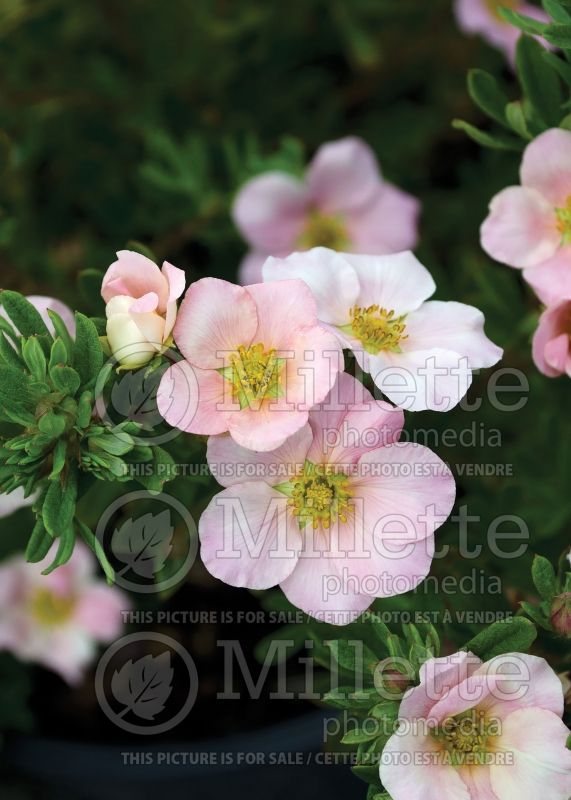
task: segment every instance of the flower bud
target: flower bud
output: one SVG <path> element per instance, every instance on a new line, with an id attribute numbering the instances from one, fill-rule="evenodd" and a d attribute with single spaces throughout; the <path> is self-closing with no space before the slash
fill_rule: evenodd
<path id="1" fill-rule="evenodd" d="M 115 296 L 106 305 L 107 325 L 107 336 L 110 349 L 117 360 L 122 366 L 128 369 L 136 369 L 146 364 L 160 351 L 163 340 L 165 319 L 155 312 L 151 312 L 139 314 L 131 313 L 131 307 L 137 302 L 134 298 L 123 296 Z"/>
<path id="2" fill-rule="evenodd" d="M 551 606 L 550 621 L 555 631 L 560 635 L 566 637 L 571 637 L 571 592 L 566 592 L 555 597 Z"/>

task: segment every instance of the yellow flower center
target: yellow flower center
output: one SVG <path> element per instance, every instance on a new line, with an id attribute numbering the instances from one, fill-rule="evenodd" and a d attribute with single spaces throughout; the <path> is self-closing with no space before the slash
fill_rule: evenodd
<path id="1" fill-rule="evenodd" d="M 377 354 L 381 351 L 401 352 L 400 343 L 408 337 L 405 333 L 406 326 L 404 323 L 405 315 L 396 317 L 394 311 L 382 308 L 375 304 L 365 308 L 356 306 L 351 309 L 351 323 L 341 329 L 360 339 L 366 351 L 372 354 Z"/>
<path id="2" fill-rule="evenodd" d="M 442 747 L 453 764 L 459 766 L 463 764 L 471 765 L 486 763 L 486 755 L 491 752 L 492 741 L 500 732 L 498 720 L 488 720 L 483 710 L 472 709 L 448 718 L 439 726 L 431 732 L 433 737 Z"/>
<path id="3" fill-rule="evenodd" d="M 233 401 L 239 403 L 240 408 L 257 406 L 263 400 L 270 397 L 275 398 L 281 395 L 280 374 L 285 361 L 277 357 L 274 348 L 266 351 L 262 342 L 248 347 L 241 346 L 236 353 L 231 356 L 231 365 L 220 372 L 232 383 Z"/>
<path id="4" fill-rule="evenodd" d="M 298 518 L 299 524 L 302 529 L 310 522 L 315 530 L 320 526 L 327 529 L 338 519 L 343 523 L 347 521 L 347 514 L 351 511 L 350 499 L 352 494 L 348 487 L 349 482 L 346 475 L 339 473 L 335 473 L 333 469 L 327 465 L 317 465 L 307 461 L 304 466 L 302 474 L 289 482 L 284 490 L 290 496 L 289 503 L 293 514 Z"/>
<path id="5" fill-rule="evenodd" d="M 496 20 L 506 25 L 510 24 L 500 15 L 500 8 L 507 8 L 513 10 L 517 10 L 521 4 L 520 0 L 485 0 L 485 4 L 490 12 Z"/>
<path id="6" fill-rule="evenodd" d="M 34 619 L 41 625 L 50 627 L 60 625 L 66 622 L 71 616 L 76 605 L 76 601 L 74 597 L 59 595 L 45 588 L 35 590 L 30 602 L 30 611 Z"/>
<path id="7" fill-rule="evenodd" d="M 557 223 L 557 227 L 563 238 L 566 244 L 571 238 L 571 195 L 567 197 L 565 206 L 556 209 Z"/>
<path id="8" fill-rule="evenodd" d="M 350 243 L 345 224 L 339 217 L 335 216 L 322 214 L 314 210 L 310 215 L 303 232 L 298 240 L 298 246 L 302 249 L 310 249 L 314 247 L 326 247 L 333 250 L 342 251 L 349 249 Z"/>

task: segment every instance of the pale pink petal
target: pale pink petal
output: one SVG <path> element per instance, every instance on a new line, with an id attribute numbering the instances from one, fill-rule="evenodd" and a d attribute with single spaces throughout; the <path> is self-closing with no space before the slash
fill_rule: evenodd
<path id="1" fill-rule="evenodd" d="M 383 183 L 372 200 L 365 206 L 347 215 L 346 219 L 349 237 L 353 245 L 351 249 L 358 253 L 367 254 L 382 254 L 395 253 L 416 248 L 418 238 L 418 220 L 420 212 L 420 203 L 415 197 L 388 183 Z"/>
<path id="2" fill-rule="evenodd" d="M 523 274 L 524 278 L 531 286 L 536 293 L 540 301 L 547 305 L 553 305 L 558 303 L 563 299 L 571 299 L 571 246 L 566 246 L 559 249 L 554 257 L 534 267 L 526 269 Z"/>
<path id="3" fill-rule="evenodd" d="M 158 309 L 159 299 L 155 292 L 150 292 L 136 299 L 129 304 L 129 313 L 144 314 L 153 312 Z"/>
<path id="4" fill-rule="evenodd" d="M 491 784 L 499 800 L 513 800 L 513 798 L 544 798 L 544 800 L 567 800 L 571 795 L 571 752 L 566 747 L 566 740 L 570 732 L 559 717 L 554 713 L 538 708 L 528 708 L 515 711 L 502 720 L 502 730 L 496 748 L 513 757 L 514 763 L 493 764 L 490 768 Z"/>
<path id="5" fill-rule="evenodd" d="M 42 648 L 42 652 L 35 657 L 30 653 L 30 660 L 37 661 L 57 673 L 72 686 L 78 685 L 82 680 L 85 669 L 94 658 L 96 650 L 93 641 L 87 633 L 78 628 L 72 626 L 68 626 L 62 629 L 55 630 L 50 638 L 49 646 Z"/>
<path id="6" fill-rule="evenodd" d="M 207 451 L 207 459 L 210 470 L 218 482 L 225 487 L 252 481 L 263 481 L 272 486 L 285 482 L 298 473 L 303 468 L 308 451 L 312 441 L 312 432 L 310 426 L 306 424 L 299 431 L 288 438 L 282 446 L 269 452 L 259 452 L 241 447 L 228 435 L 211 436 L 208 440 Z"/>
<path id="7" fill-rule="evenodd" d="M 380 400 L 376 400 L 362 384 L 347 373 L 340 373 L 335 385 L 325 400 L 311 410 L 309 420 L 313 434 L 313 443 L 306 457 L 314 463 L 354 464 L 363 453 L 391 443 L 398 440 L 404 423 L 404 415 L 402 411 Z"/>
<path id="8" fill-rule="evenodd" d="M 322 145 L 315 155 L 307 171 L 307 181 L 312 202 L 320 211 L 329 214 L 349 211 L 368 203 L 379 188 L 381 178 L 376 156 L 368 145 L 357 137 L 347 137 L 342 139 Z"/>
<path id="9" fill-rule="evenodd" d="M 266 589 L 276 585 L 286 578 L 295 567 L 301 545 L 301 536 L 296 523 L 289 511 L 287 497 L 261 482 L 252 482 L 233 486 L 216 495 L 202 515 L 199 524 L 202 561 L 212 575 L 231 585 L 253 589 Z"/>
<path id="10" fill-rule="evenodd" d="M 123 625 L 123 617 L 122 613 L 130 610 L 130 604 L 126 596 L 115 588 L 107 586 L 100 582 L 87 587 L 81 594 L 79 601 L 74 613 L 74 623 L 98 641 L 105 642 L 111 641 L 120 635 Z"/>
<path id="11" fill-rule="evenodd" d="M 279 407 L 284 409 L 291 405 L 297 410 L 307 412 L 317 404 L 323 401 L 335 383 L 338 375 L 344 368 L 343 354 L 336 336 L 321 326 L 307 327 L 298 332 L 296 338 L 290 342 L 285 365 L 284 386 L 285 395 L 277 400 Z"/>
<path id="12" fill-rule="evenodd" d="M 526 147 L 521 166 L 521 181 L 523 186 L 529 187 L 540 193 L 551 207 L 564 207 L 571 196 L 571 132 L 558 128 L 553 128 L 541 134 Z"/>
<path id="13" fill-rule="evenodd" d="M 285 259 L 269 258 L 264 265 L 263 270 L 264 281 L 274 281 L 286 279 L 301 279 L 310 287 L 317 305 L 317 315 L 320 321 L 341 326 L 350 323 L 350 309 L 356 302 L 359 292 L 359 280 L 355 271 L 344 255 L 326 248 L 318 247 L 302 253 L 294 253 Z"/>
<path id="14" fill-rule="evenodd" d="M 174 338 L 180 350 L 187 360 L 203 369 L 217 369 L 228 365 L 229 354 L 235 352 L 240 345 L 249 346 L 256 332 L 258 321 L 256 306 L 251 297 L 245 289 L 223 280 L 212 278 L 203 278 L 190 286 L 180 307 L 174 331 Z"/>
<path id="15" fill-rule="evenodd" d="M 549 377 L 556 377 L 565 372 L 571 346 L 570 338 L 571 324 L 571 301 L 565 300 L 557 305 L 547 308 L 540 317 L 538 327 L 534 335 L 532 345 L 532 354 L 534 362 L 540 372 Z"/>
<path id="16" fill-rule="evenodd" d="M 495 260 L 513 267 L 524 268 L 536 265 L 553 256 L 561 243 L 561 234 L 557 227 L 557 218 L 553 206 L 537 191 L 531 188 L 509 187 L 495 196 L 490 205 L 490 212 L 481 228 L 481 243 L 484 250 Z"/>
<path id="17" fill-rule="evenodd" d="M 393 517 L 401 522 L 399 530 L 405 528 L 410 535 L 409 541 L 417 541 L 432 535 L 437 528 L 446 520 L 452 509 L 456 492 L 454 479 L 448 466 L 428 448 L 417 443 L 406 442 L 389 445 L 363 454 L 359 460 L 359 477 L 352 479 L 351 486 L 355 496 L 364 498 L 365 530 L 375 531 L 377 537 L 383 538 L 385 522 L 389 533 L 391 529 L 389 521 Z"/>
<path id="18" fill-rule="evenodd" d="M 365 307 L 375 304 L 392 311 L 398 316 L 417 309 L 435 290 L 435 284 L 428 271 L 410 251 L 400 253 L 376 256 L 345 254 L 344 257 L 356 271 L 360 282 L 360 294 L 356 301 L 357 305 Z"/>
<path id="19" fill-rule="evenodd" d="M 163 263 L 161 271 L 168 281 L 169 291 L 168 304 L 180 298 L 184 291 L 186 283 L 186 276 L 184 271 L 165 261 Z"/>
<path id="20" fill-rule="evenodd" d="M 383 785 L 393 800 L 479 800 L 470 796 L 468 789 L 453 766 L 442 764 L 440 747 L 432 737 L 421 730 L 416 734 L 413 730 L 406 729 L 391 736 L 381 755 L 380 777 Z"/>
<path id="21" fill-rule="evenodd" d="M 456 302 L 429 301 L 405 318 L 407 339 L 402 342 L 403 351 L 435 348 L 450 349 L 468 358 L 470 368 L 477 369 L 491 366 L 497 363 L 504 352 L 486 337 L 484 330 L 485 319 L 483 313 L 475 307 Z"/>
<path id="22" fill-rule="evenodd" d="M 164 318 L 154 313 L 145 313 L 141 314 L 135 313 L 131 310 L 130 317 L 141 333 L 142 340 L 152 344 L 157 351 L 161 350 L 165 340 L 165 322 Z M 113 320 L 113 316 L 108 322 L 108 326 Z"/>
<path id="23" fill-rule="evenodd" d="M 244 448 L 261 452 L 268 452 L 282 446 L 287 439 L 306 425 L 308 418 L 308 412 L 294 408 L 289 409 L 280 407 L 279 401 L 274 402 L 266 400 L 257 407 L 252 408 L 246 407 L 230 415 L 228 422 L 228 430 L 235 442 Z"/>
<path id="24" fill-rule="evenodd" d="M 241 188 L 235 199 L 232 212 L 234 222 L 244 238 L 255 249 L 270 253 L 295 250 L 296 241 L 303 231 L 308 205 L 308 192 L 303 183 L 289 174 L 277 171 L 265 173 L 250 180 Z"/>
<path id="25" fill-rule="evenodd" d="M 377 387 L 395 404 L 406 410 L 417 411 L 429 409 L 442 412 L 450 411 L 464 396 L 472 383 L 472 374 L 467 357 L 447 349 L 432 348 L 418 351 L 404 351 L 400 353 L 382 352 L 377 356 L 368 355 L 368 365 L 371 376 Z"/>
<path id="26" fill-rule="evenodd" d="M 494 658 L 482 665 L 474 675 L 505 676 L 483 704 L 490 715 L 503 719 L 506 715 L 522 708 L 536 707 L 549 711 L 561 717 L 564 709 L 564 699 L 561 681 L 545 659 L 528 654 L 518 653 L 508 653 Z"/>
<path id="27" fill-rule="evenodd" d="M 238 269 L 238 283 L 244 286 L 262 282 L 263 280 L 262 268 L 269 254 L 263 253 L 259 251 L 252 250 L 245 255 Z"/>
<path id="28" fill-rule="evenodd" d="M 159 299 L 159 311 L 164 314 L 169 298 L 169 286 L 166 278 L 155 263 L 141 254 L 134 251 L 123 250 L 117 253 L 118 260 L 110 265 L 104 277 L 101 291 L 103 299 L 107 302 L 113 297 L 119 295 L 127 295 L 135 299 L 151 292 L 156 293 Z"/>
<path id="29" fill-rule="evenodd" d="M 257 311 L 258 325 L 254 335 L 255 343 L 263 342 L 264 350 L 286 350 L 295 339 L 300 328 L 317 325 L 316 302 L 308 286 L 302 280 L 284 280 L 271 283 L 259 283 L 244 288 L 253 300 Z"/>
<path id="30" fill-rule="evenodd" d="M 466 785 L 470 793 L 470 797 L 476 800 L 498 800 L 498 797 L 492 788 L 490 770 L 484 765 L 464 766 L 458 767 L 458 773 Z"/>
<path id="31" fill-rule="evenodd" d="M 52 322 L 48 314 L 48 309 L 53 311 L 58 314 L 61 318 L 72 337 L 75 337 L 76 326 L 74 313 L 67 305 L 56 299 L 44 296 L 31 295 L 26 298 L 38 310 L 51 333 L 54 334 L 55 330 Z"/>
<path id="32" fill-rule="evenodd" d="M 231 398 L 229 398 L 229 384 L 216 370 L 202 370 L 184 361 L 172 366 L 167 370 L 161 380 L 157 394 L 157 406 L 160 413 L 171 426 L 187 432 L 205 435 L 219 434 L 227 431 L 232 410 Z"/>

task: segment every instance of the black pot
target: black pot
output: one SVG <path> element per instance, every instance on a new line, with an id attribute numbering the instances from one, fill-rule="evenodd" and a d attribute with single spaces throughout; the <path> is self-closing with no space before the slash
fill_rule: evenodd
<path id="1" fill-rule="evenodd" d="M 128 745 L 99 745 L 21 735 L 8 742 L 3 752 L 4 786 L 12 786 L 10 798 L 42 800 L 153 800 L 220 800 L 228 796 L 235 800 L 250 800 L 254 797 L 267 800 L 315 800 L 319 797 L 364 800 L 367 786 L 352 775 L 349 765 L 325 763 L 328 757 L 321 749 L 324 712 L 313 713 L 261 730 L 220 739 L 191 743 L 151 744 L 143 739 Z M 250 763 L 253 757 L 243 758 L 245 753 L 254 755 L 257 763 Z M 172 763 L 177 753 L 179 763 Z"/>

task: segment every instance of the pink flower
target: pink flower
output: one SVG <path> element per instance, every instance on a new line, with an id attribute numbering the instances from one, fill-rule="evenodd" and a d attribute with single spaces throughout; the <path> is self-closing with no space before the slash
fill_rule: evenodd
<path id="1" fill-rule="evenodd" d="M 384 254 L 415 247 L 417 239 L 417 223 L 420 206 L 415 198 L 382 179 L 374 152 L 361 140 L 354 136 L 321 145 L 302 180 L 280 171 L 269 172 L 252 179 L 243 186 L 236 198 L 233 209 L 234 222 L 252 249 L 241 265 L 239 277 L 242 284 L 261 282 L 263 261 L 270 255 L 284 257 L 292 252 L 322 246 L 351 252 Z"/>
<path id="2" fill-rule="evenodd" d="M 571 180 L 571 132 L 560 129 L 551 129 L 542 134 L 529 144 L 524 153 L 520 172 L 521 186 L 507 187 L 492 199 L 489 215 L 482 225 L 481 234 L 482 247 L 491 257 L 510 266 L 525 269 L 524 276 L 544 302 L 552 303 L 571 290 Z"/>
<path id="3" fill-rule="evenodd" d="M 121 611 L 129 608 L 127 598 L 118 590 L 109 586 L 95 575 L 95 561 L 90 552 L 82 544 L 77 544 L 70 561 L 45 577 L 41 572 L 50 562 L 49 555 L 42 564 L 28 564 L 20 554 L 0 564 L 0 648 L 10 651 L 21 660 L 38 663 L 58 673 L 70 684 L 76 684 L 95 655 L 97 643 L 109 642 L 119 635 L 122 628 Z"/>
<path id="4" fill-rule="evenodd" d="M 483 664 L 473 653 L 460 652 L 451 656 L 429 660 L 420 669 L 420 685 L 406 692 L 400 707 L 398 730 L 389 740 L 382 754 L 380 770 L 381 781 L 394 800 L 514 800 L 518 798 L 543 798 L 547 800 L 567 800 L 571 794 L 571 752 L 565 747 L 569 731 L 562 721 L 563 709 L 563 692 L 560 680 L 544 659 L 520 653 L 503 654 Z"/>
<path id="5" fill-rule="evenodd" d="M 237 444 L 263 452 L 274 449 L 307 423 L 309 409 L 324 398 L 335 382 L 338 370 L 343 368 L 342 353 L 335 337 L 317 323 L 315 302 L 307 286 L 298 280 L 239 287 L 223 280 L 204 278 L 191 285 L 181 306 L 174 332 L 175 341 L 186 360 L 172 366 L 163 376 L 157 397 L 159 411 L 169 424 L 187 432 L 210 435 L 228 431 Z"/>
<path id="6" fill-rule="evenodd" d="M 352 255 L 317 247 L 306 253 L 296 253 L 283 260 L 269 258 L 263 269 L 265 281 L 299 278 L 306 282 L 316 298 L 318 319 L 336 333 L 343 347 L 351 349 L 364 372 L 370 373 L 378 388 L 394 403 L 409 410 L 448 410 L 457 404 L 470 387 L 472 370 L 492 366 L 500 359 L 503 352 L 484 335 L 484 315 L 474 307 L 455 302 L 426 301 L 434 292 L 435 284 L 426 268 L 409 252 L 383 256 Z"/>
<path id="7" fill-rule="evenodd" d="M 571 378 L 571 299 L 566 299 L 555 305 L 547 308 L 543 313 L 540 318 L 538 327 L 533 338 L 532 351 L 533 359 L 540 372 L 549 377 L 557 377 L 565 373 Z"/>
<path id="8" fill-rule="evenodd" d="M 516 45 L 521 33 L 517 28 L 503 19 L 499 12 L 500 8 L 510 8 L 518 12 L 541 22 L 549 22 L 549 17 L 542 9 L 520 0 L 455 0 L 455 12 L 459 27 L 467 33 L 472 34 L 480 34 L 494 47 L 502 51 L 512 65 L 515 61 Z"/>
<path id="9" fill-rule="evenodd" d="M 75 336 L 75 318 L 71 309 L 59 300 L 50 297 L 33 295 L 26 298 L 39 311 L 46 325 L 52 334 L 56 333 L 52 322 L 47 313 L 49 309 L 57 313 L 61 318 L 72 336 Z M 21 508 L 32 505 L 36 498 L 35 494 L 25 498 L 23 488 L 19 487 L 9 494 L 0 494 L 0 518 L 8 516 Z M 9 319 L 1 305 L 0 307 L 0 316 Z"/>
<path id="10" fill-rule="evenodd" d="M 107 336 L 110 348 L 121 365 L 128 369 L 140 367 L 164 349 L 174 327 L 177 311 L 177 300 L 185 290 L 185 273 L 167 262 L 163 263 L 162 269 L 145 256 L 133 251 L 118 251 L 118 260 L 111 265 L 104 276 L 101 293 L 106 303 L 107 327 Z"/>
<path id="11" fill-rule="evenodd" d="M 211 470 L 225 489 L 213 498 L 199 521 L 202 560 L 212 575 L 233 586 L 263 589 L 279 584 L 288 599 L 305 612 L 335 624 L 346 624 L 368 608 L 374 597 L 391 596 L 412 590 L 429 573 L 434 551 L 434 531 L 448 517 L 455 499 L 455 484 L 448 468 L 432 451 L 422 445 L 398 442 L 404 421 L 404 412 L 376 399 L 354 378 L 344 372 L 323 404 L 310 411 L 308 423 L 278 449 L 268 453 L 254 453 L 237 445 L 228 435 L 214 436 L 208 440 L 207 458 Z"/>

